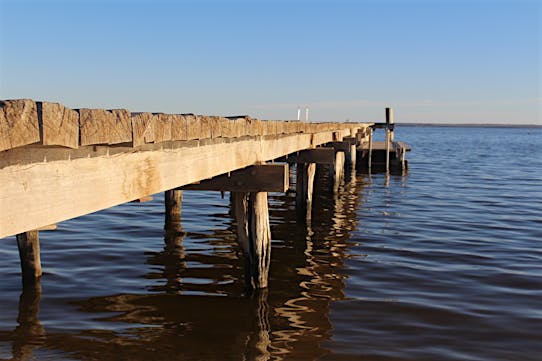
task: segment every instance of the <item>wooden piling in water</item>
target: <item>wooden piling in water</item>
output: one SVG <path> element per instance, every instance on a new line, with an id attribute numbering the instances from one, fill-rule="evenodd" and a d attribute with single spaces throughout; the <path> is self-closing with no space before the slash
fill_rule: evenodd
<path id="1" fill-rule="evenodd" d="M 370 128 L 369 135 L 369 141 L 368 160 L 368 172 L 371 173 L 372 159 L 373 141 L 373 130 L 374 129 Z"/>
<path id="2" fill-rule="evenodd" d="M 182 206 L 182 202 L 183 194 L 181 190 L 173 189 L 164 192 L 165 214 L 165 230 L 169 229 L 172 224 L 179 225 L 181 224 Z"/>
<path id="3" fill-rule="evenodd" d="M 271 238 L 267 198 L 267 192 L 255 192 L 251 193 L 241 192 L 232 192 L 231 196 L 234 204 L 235 216 L 237 224 L 237 229 L 238 241 L 242 249 L 244 255 L 245 271 L 245 283 L 248 288 L 253 289 L 266 288 L 268 284 L 268 276 L 270 263 L 271 243 Z"/>
<path id="4" fill-rule="evenodd" d="M 23 282 L 24 283 L 29 283 L 37 281 L 42 275 L 42 270 L 40 256 L 39 231 L 35 230 L 18 234 L 16 236 L 19 252 Z"/>
<path id="5" fill-rule="evenodd" d="M 330 168 L 331 172 L 330 177 L 331 175 L 333 191 L 336 192 L 338 191 L 340 184 L 344 176 L 345 153 L 341 151 L 335 153 L 335 162 L 334 166 Z"/>
<path id="6" fill-rule="evenodd" d="M 308 221 L 312 218 L 312 209 L 313 189 L 316 167 L 316 163 L 297 163 L 296 172 L 296 208 L 299 218 Z"/>

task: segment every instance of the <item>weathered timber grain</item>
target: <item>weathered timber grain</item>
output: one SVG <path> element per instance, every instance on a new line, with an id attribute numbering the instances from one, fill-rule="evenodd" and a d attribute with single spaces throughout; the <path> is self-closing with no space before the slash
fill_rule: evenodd
<path id="1" fill-rule="evenodd" d="M 174 140 L 187 140 L 187 131 L 188 133 L 187 126 L 186 117 L 182 115 L 179 115 L 175 114 L 177 115 L 172 115 L 170 116 L 171 122 L 171 139 Z"/>
<path id="2" fill-rule="evenodd" d="M 0 151 L 35 143 L 40 141 L 40 134 L 38 121 L 37 108 L 34 101 L 26 99 L 12 100 L 0 101 Z"/>
<path id="3" fill-rule="evenodd" d="M 122 109 L 118 109 L 110 111 L 102 109 L 79 109 L 80 137 L 80 145 L 113 144 L 123 143 L 132 141 L 132 126 L 130 118 L 130 113 L 126 110 Z"/>
<path id="4" fill-rule="evenodd" d="M 245 269 L 245 282 L 247 287 L 254 289 L 266 288 L 268 284 L 268 278 L 270 262 L 271 246 L 271 237 L 269 220 L 269 216 L 266 192 L 249 193 L 241 192 L 233 192 L 232 197 L 237 225 L 238 241 L 242 249 L 244 255 Z"/>
<path id="5" fill-rule="evenodd" d="M 154 118 L 152 114 L 147 112 L 143 113 L 131 113 L 131 120 L 133 132 L 133 146 L 135 147 L 154 142 Z"/>
<path id="6" fill-rule="evenodd" d="M 159 113 L 153 114 L 154 124 L 154 142 L 157 143 L 172 140 L 172 120 L 173 116 L 169 114 Z"/>
<path id="7" fill-rule="evenodd" d="M 40 121 L 41 129 L 41 139 L 43 145 L 54 145 L 63 146 L 71 148 L 78 148 L 79 144 L 79 113 L 60 104 L 56 103 L 42 102 L 37 102 L 38 113 L 38 117 Z"/>

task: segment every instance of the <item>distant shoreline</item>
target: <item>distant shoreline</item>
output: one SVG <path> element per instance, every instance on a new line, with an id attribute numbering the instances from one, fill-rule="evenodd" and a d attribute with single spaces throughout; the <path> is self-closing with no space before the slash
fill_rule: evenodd
<path id="1" fill-rule="evenodd" d="M 396 126 L 418 126 L 441 127 L 471 127 L 494 128 L 542 128 L 542 124 L 495 124 L 487 123 L 489 124 L 481 123 L 467 123 L 463 124 L 443 123 L 395 123 Z"/>

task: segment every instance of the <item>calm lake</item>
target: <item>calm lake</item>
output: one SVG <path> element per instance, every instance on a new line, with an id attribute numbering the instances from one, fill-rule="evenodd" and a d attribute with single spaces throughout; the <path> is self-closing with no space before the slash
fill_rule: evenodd
<path id="1" fill-rule="evenodd" d="M 396 139 L 411 144 L 408 175 L 350 174 L 336 196 L 328 190 L 327 177 L 320 177 L 316 186 L 313 220 L 309 228 L 296 220 L 294 192 L 270 195 L 269 202 L 273 242 L 269 289 L 250 295 L 244 293 L 243 262 L 229 211 L 229 196 L 211 192 L 184 192 L 182 223 L 183 231 L 173 236 L 164 236 L 164 205 L 161 193 L 150 203 L 130 203 L 61 223 L 56 231 L 40 232 L 44 275 L 39 288 L 22 290 L 17 246 L 14 236 L 0 240 L 0 360 L 379 360 L 542 360 L 542 128 L 429 127 L 431 126 L 396 126 Z M 100 185 L 96 184 L 96 197 L 100 197 Z"/>

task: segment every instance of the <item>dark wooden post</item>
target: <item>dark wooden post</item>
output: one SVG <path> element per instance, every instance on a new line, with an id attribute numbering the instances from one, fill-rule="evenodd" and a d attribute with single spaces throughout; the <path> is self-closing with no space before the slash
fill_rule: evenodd
<path id="1" fill-rule="evenodd" d="M 180 225 L 181 221 L 182 207 L 182 199 L 183 195 L 181 190 L 172 189 L 167 191 L 164 193 L 165 199 L 165 229 L 171 228 L 171 225 Z"/>
<path id="2" fill-rule="evenodd" d="M 304 220 L 309 221 L 312 217 L 312 201 L 314 180 L 316 168 L 316 163 L 297 163 L 296 184 L 296 208 L 298 216 Z"/>
<path id="3" fill-rule="evenodd" d="M 23 281 L 23 283 L 33 282 L 38 281 L 42 274 L 40 255 L 39 234 L 38 230 L 34 230 L 19 234 L 16 237 L 19 251 L 21 266 Z"/>
<path id="4" fill-rule="evenodd" d="M 271 245 L 271 239 L 269 219 L 267 199 L 267 192 L 255 192 L 251 193 L 241 192 L 232 192 L 231 196 L 234 204 L 235 216 L 237 223 L 237 227 L 238 241 L 243 251 L 245 264 L 245 282 L 248 288 L 257 289 L 267 287 L 270 261 Z"/>
<path id="5" fill-rule="evenodd" d="M 373 138 L 373 130 L 371 127 L 369 134 L 369 142 L 368 161 L 368 172 L 371 173 L 372 159 Z"/>

